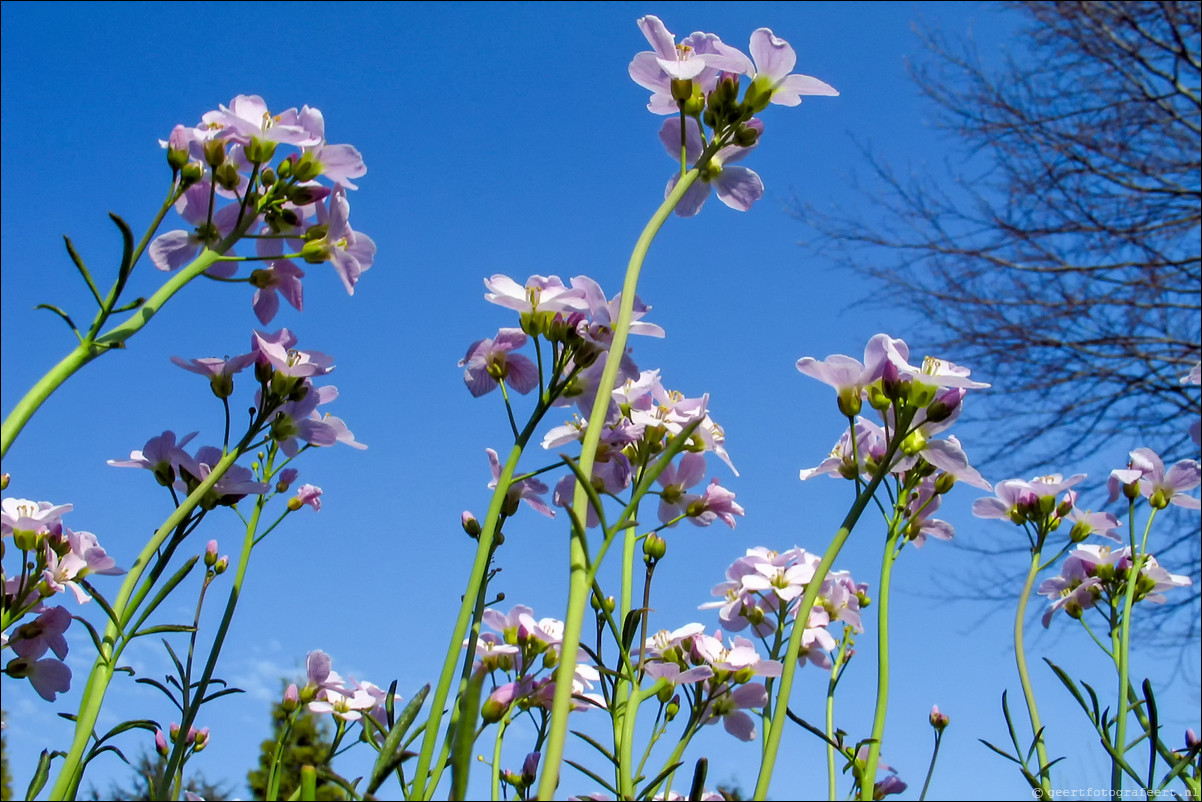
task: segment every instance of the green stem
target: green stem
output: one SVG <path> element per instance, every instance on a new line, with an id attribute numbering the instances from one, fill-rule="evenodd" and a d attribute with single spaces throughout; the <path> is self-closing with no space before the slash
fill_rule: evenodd
<path id="1" fill-rule="evenodd" d="M 1014 627 L 1016 662 L 1032 728 L 1039 768 L 1040 785 L 1046 799 L 1051 793 L 1050 772 L 1048 768 L 1048 758 L 1035 696 L 1028 672 L 1025 653 L 1024 636 L 1025 613 L 1035 580 L 1039 570 L 1041 557 L 1039 548 L 1032 551 L 1031 562 L 1017 610 Z M 1041 534 L 1037 542 L 1041 546 L 1044 536 Z"/>
<path id="2" fill-rule="evenodd" d="M 932 778 L 938 755 L 941 743 L 942 730 L 935 729 L 935 743 L 931 760 L 929 767 L 920 796 L 920 802 L 924 800 Z"/>
<path id="3" fill-rule="evenodd" d="M 860 798 L 868 802 L 874 799 L 875 779 L 885 725 L 888 698 L 889 680 L 889 621 L 888 616 L 892 569 L 897 555 L 896 546 L 900 534 L 899 528 L 905 521 L 895 521 L 886 542 L 881 570 L 877 620 L 878 626 L 878 663 L 877 696 L 868 754 L 861 779 Z"/>
<path id="4" fill-rule="evenodd" d="M 7 455 L 8 450 L 31 417 L 53 392 L 82 367 L 110 349 L 123 347 L 126 341 L 144 327 L 169 299 L 193 279 L 201 274 L 219 259 L 222 252 L 232 246 L 242 232 L 235 231 L 218 246 L 219 250 L 205 250 L 191 263 L 172 276 L 143 304 L 122 322 L 99 337 L 81 342 L 31 388 L 8 415 L 0 428 L 0 457 Z"/>
<path id="5" fill-rule="evenodd" d="M 1146 549 L 1149 532 L 1157 511 L 1154 507 L 1148 520 L 1139 552 L 1132 551 L 1132 565 L 1125 588 L 1117 654 L 1119 681 L 1119 702 L 1116 724 L 1115 747 L 1125 758 L 1126 748 L 1126 731 L 1130 708 L 1127 691 L 1129 687 L 1131 618 L 1135 594 L 1140 572 L 1147 558 Z M 1117 761 L 1112 761 L 1112 788 L 1116 796 L 1121 796 L 1122 782 L 1122 772 Z M 1157 737 L 1157 733 L 1150 733 L 1149 737 Z"/>
<path id="6" fill-rule="evenodd" d="M 63 800 L 73 798 L 82 776 L 84 753 L 91 738 L 107 688 L 116 668 L 116 661 L 127 640 L 126 634 L 111 619 L 107 624 L 98 656 L 84 688 L 76 723 L 73 741 L 50 795 L 50 800 Z M 132 609 L 126 610 L 142 574 L 154 559 L 157 551 L 236 461 L 242 452 L 236 449 L 223 457 L 212 469 L 210 473 L 166 520 L 149 540 L 128 572 L 112 607 L 118 621 L 127 621 Z"/>
<path id="7" fill-rule="evenodd" d="M 183 710 L 180 725 L 181 733 L 187 733 L 194 724 L 212 679 L 225 638 L 231 625 L 248 568 L 256 537 L 259 521 L 267 498 L 260 496 L 247 525 L 237 571 L 232 584 L 224 613 L 196 690 L 195 702 Z M 178 769 L 182 770 L 184 751 L 177 746 L 172 751 L 167 767 L 169 772 Z"/>
<path id="8" fill-rule="evenodd" d="M 806 623 L 827 574 L 860 517 L 886 476 L 902 440 L 901 436 L 895 436 L 890 441 L 877 473 L 859 494 L 817 567 L 814 576 L 808 584 L 796 617 L 797 624 L 793 628 L 783 662 L 784 667 L 779 683 L 771 724 L 765 740 L 762 760 L 753 799 L 765 799 L 787 720 L 787 710 Z M 912 416 L 899 421 L 898 432 L 905 432 Z"/>
<path id="9" fill-rule="evenodd" d="M 431 799 L 443 766 L 436 767 L 432 775 L 430 769 L 433 756 L 436 751 L 442 715 L 463 647 L 463 641 L 470 625 L 477 605 L 477 598 L 490 560 L 498 522 L 508 489 L 527 440 L 533 430 L 529 425 L 512 449 L 499 477 L 478 542 L 475 558 L 444 662 L 443 668 L 431 702 L 430 715 L 426 723 L 422 746 L 413 776 L 413 785 L 408 799 Z"/>
<path id="10" fill-rule="evenodd" d="M 596 453 L 629 332 L 640 271 L 650 246 L 661 226 L 701 173 L 695 168 L 686 172 L 646 225 L 636 244 L 627 267 L 619 315 L 583 442 L 579 466 L 583 475 L 591 476 Z M 574 533 L 570 543 L 570 566 L 569 599 L 551 714 L 551 725 L 544 754 L 544 767 L 538 788 L 538 798 L 545 801 L 552 798 L 558 782 L 572 694 L 572 686 L 584 617 L 590 589 L 587 579 L 588 561 L 581 538 Z M 578 481 L 573 506 L 579 521 L 587 522 L 588 500 L 584 487 Z M 630 590 L 623 586 L 623 598 L 629 598 Z"/>

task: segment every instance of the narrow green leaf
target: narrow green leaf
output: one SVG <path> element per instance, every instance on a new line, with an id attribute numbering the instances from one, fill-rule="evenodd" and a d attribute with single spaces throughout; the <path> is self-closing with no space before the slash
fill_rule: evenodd
<path id="1" fill-rule="evenodd" d="M 478 718 L 484 677 L 484 671 L 477 671 L 471 675 L 459 700 L 459 713 L 454 732 L 450 759 L 452 776 L 450 800 L 462 800 L 467 798 L 467 788 L 472 760 L 471 752 L 476 738 L 476 723 Z"/>
<path id="2" fill-rule="evenodd" d="M 115 613 L 105 598 L 84 579 L 77 578 L 75 581 L 84 588 L 92 599 L 96 601 L 109 619 L 116 627 L 121 638 L 125 638 L 124 630 Z"/>
<path id="3" fill-rule="evenodd" d="M 99 307 L 103 307 L 103 302 L 88 268 L 74 247 L 73 243 L 69 237 L 63 237 L 66 248 L 73 263 L 89 288 Z"/>
<path id="4" fill-rule="evenodd" d="M 1006 752 L 989 742 L 982 739 L 978 739 L 981 743 L 1002 757 L 1021 766 L 1022 764 L 1021 760 Z"/>
<path id="5" fill-rule="evenodd" d="M 1142 686 L 1147 707 L 1148 726 L 1145 731 L 1149 741 L 1149 760 L 1147 780 L 1144 788 L 1151 788 L 1153 784 L 1157 752 L 1157 745 L 1159 734 L 1158 712 L 1151 684 L 1149 680 L 1145 677 Z"/>
<path id="6" fill-rule="evenodd" d="M 689 796 L 689 802 L 699 802 L 702 798 L 706 778 L 708 769 L 708 760 L 703 757 L 697 760 Z"/>
<path id="7" fill-rule="evenodd" d="M 227 688 L 215 692 L 207 696 L 202 700 L 202 704 L 204 704 L 227 695 L 244 693 L 244 690 L 237 688 Z"/>
<path id="8" fill-rule="evenodd" d="M 638 797 L 645 797 L 649 792 L 657 787 L 684 762 L 679 761 L 666 767 L 640 790 L 636 793 Z"/>
<path id="9" fill-rule="evenodd" d="M 393 725 L 384 740 L 371 774 L 366 793 L 370 795 L 375 793 L 383 783 L 410 753 L 402 748 L 402 740 L 406 731 L 418 714 L 431 687 L 426 683 L 414 696 L 402 711 L 400 719 Z M 389 699 L 395 694 L 395 680 L 390 690 Z"/>
<path id="10" fill-rule="evenodd" d="M 571 734 L 586 742 L 600 753 L 613 765 L 617 766 L 618 762 L 614 755 L 598 742 L 594 739 L 579 731 L 571 730 Z"/>
<path id="11" fill-rule="evenodd" d="M 185 562 L 165 583 L 146 607 L 142 611 L 133 627 L 134 631 L 138 631 L 142 625 L 175 588 L 190 572 L 198 560 L 200 555 L 194 555 Z M 180 667 L 179 671 L 182 678 L 184 672 Z"/>
<path id="12" fill-rule="evenodd" d="M 164 693 L 178 709 L 183 710 L 180 704 L 176 699 L 172 691 L 167 688 L 164 684 L 152 678 L 144 677 L 135 679 L 135 682 L 150 685 L 158 689 Z"/>
<path id="13" fill-rule="evenodd" d="M 51 753 L 47 750 L 43 750 L 40 754 L 36 768 L 27 790 L 26 800 L 31 800 L 35 799 L 47 781 L 51 759 Z"/>
<path id="14" fill-rule="evenodd" d="M 618 793 L 613 786 L 596 774 L 583 766 L 572 760 L 565 758 L 563 762 L 569 765 L 584 774 L 597 783 L 614 796 L 618 796 Z"/>
<path id="15" fill-rule="evenodd" d="M 77 328 L 68 314 L 56 306 L 44 303 L 39 303 L 33 308 L 38 309 L 43 309 L 54 312 L 67 324 L 76 335 L 82 338 Z"/>
<path id="16" fill-rule="evenodd" d="M 157 625 L 141 630 L 135 632 L 129 636 L 130 640 L 147 635 L 165 633 L 194 632 L 196 628 L 190 625 L 182 625 L 165 624 L 161 625 Z"/>

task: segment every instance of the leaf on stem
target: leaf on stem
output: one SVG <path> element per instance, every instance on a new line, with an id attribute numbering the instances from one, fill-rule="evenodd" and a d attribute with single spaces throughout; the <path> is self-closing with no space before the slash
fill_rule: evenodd
<path id="1" fill-rule="evenodd" d="M 385 738 L 372 770 L 366 793 L 371 796 L 387 778 L 411 753 L 404 749 L 401 742 L 407 730 L 419 713 L 431 686 L 427 683 L 414 696 L 402 711 L 400 718 L 392 727 Z M 394 700 L 396 684 L 395 680 L 389 690 L 388 700 Z M 393 720 L 390 703 L 386 702 L 389 707 L 389 721 Z"/>
<path id="2" fill-rule="evenodd" d="M 82 337 L 72 320 L 65 312 L 58 307 L 50 304 L 40 303 L 33 308 L 38 309 L 45 309 L 53 312 L 59 316 L 71 329 L 82 342 Z"/>
<path id="3" fill-rule="evenodd" d="M 98 305 L 103 309 L 104 305 L 94 281 L 91 276 L 89 271 L 81 257 L 76 250 L 73 243 L 69 237 L 64 236 L 63 239 L 70 258 L 85 281 Z"/>

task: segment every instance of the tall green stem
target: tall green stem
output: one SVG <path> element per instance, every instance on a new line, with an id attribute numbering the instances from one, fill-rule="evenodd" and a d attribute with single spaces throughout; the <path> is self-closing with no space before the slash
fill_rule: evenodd
<path id="1" fill-rule="evenodd" d="M 543 769 L 538 791 L 539 800 L 551 800 L 558 782 L 572 694 L 572 686 L 584 617 L 590 591 L 587 578 L 588 558 L 582 538 L 574 532 L 570 542 L 570 567 L 569 596 L 560 661 L 557 670 L 550 729 L 545 747 Z M 648 250 L 659 229 L 700 174 L 695 168 L 685 173 L 645 227 L 637 242 L 627 267 L 618 319 L 583 441 L 579 467 L 583 475 L 590 477 L 621 360 L 628 339 L 639 275 Z M 577 483 L 573 505 L 578 521 L 587 522 L 588 500 L 584 487 Z M 622 715 L 633 715 L 634 705 L 628 703 Z M 629 590 L 623 587 L 623 598 L 629 598 Z"/>
<path id="2" fill-rule="evenodd" d="M 1017 610 L 1014 627 L 1014 633 L 1016 662 L 1031 724 L 1039 767 L 1040 784 L 1046 799 L 1051 792 L 1050 772 L 1048 768 L 1048 758 L 1035 696 L 1028 672 L 1025 653 L 1024 636 L 1025 613 L 1037 574 L 1040 568 L 1041 554 L 1039 549 L 1035 549 L 1032 554 L 1031 562 Z M 1041 544 L 1043 536 L 1039 537 Z"/>
<path id="3" fill-rule="evenodd" d="M 84 689 L 76 724 L 73 741 L 50 795 L 51 800 L 73 799 L 82 775 L 84 754 L 93 732 L 107 688 L 115 671 L 117 660 L 131 634 L 124 631 L 137 607 L 129 604 L 141 577 L 165 541 L 196 507 L 240 456 L 240 449 L 235 449 L 224 456 L 212 469 L 210 473 L 164 522 L 150 539 L 127 574 L 115 601 L 111 606 L 117 621 L 121 622 L 121 626 L 111 620 L 107 623 L 97 658 Z"/>
<path id="4" fill-rule="evenodd" d="M 231 625 L 248 567 L 265 501 L 261 496 L 247 524 L 242 550 L 237 571 L 232 584 L 224 613 L 196 690 L 196 701 L 183 711 L 180 726 L 180 733 L 187 733 L 193 725 L 212 679 L 225 638 Z M 166 776 L 181 770 L 185 751 L 182 737 L 173 749 L 168 762 Z"/>
<path id="5" fill-rule="evenodd" d="M 869 802 L 874 798 L 875 779 L 885 724 L 889 685 L 889 620 L 888 616 L 892 568 L 896 558 L 897 541 L 900 534 L 897 530 L 900 522 L 895 521 L 885 546 L 881 570 L 877 620 L 878 652 L 877 696 L 868 754 L 861 778 L 860 799 Z"/>
<path id="6" fill-rule="evenodd" d="M 1125 588 L 1119 638 L 1115 655 L 1119 674 L 1119 700 L 1116 724 L 1115 746 L 1120 755 L 1126 756 L 1126 731 L 1130 708 L 1128 693 L 1129 683 L 1131 618 L 1136 590 L 1140 573 L 1147 559 L 1146 552 L 1148 537 L 1157 509 L 1153 508 L 1145 528 L 1140 550 L 1132 553 L 1132 565 Z M 1112 788 L 1116 796 L 1121 796 L 1122 782 L 1122 771 L 1117 760 L 1112 762 Z M 1158 737 L 1154 732 L 1150 737 Z"/>
<path id="7" fill-rule="evenodd" d="M 430 799 L 442 772 L 439 766 L 431 777 L 430 767 L 437 745 L 442 715 L 463 647 L 463 641 L 470 625 L 477 605 L 477 598 L 490 560 L 498 522 L 508 489 L 531 430 L 528 426 L 511 451 L 499 477 L 478 542 L 475 558 L 444 662 L 443 669 L 431 703 L 429 718 L 426 723 L 422 746 L 418 757 L 410 799 Z"/>
<path id="8" fill-rule="evenodd" d="M 877 473 L 859 494 L 822 558 L 806 588 L 783 660 L 783 670 L 779 683 L 771 724 L 765 739 L 762 760 L 753 799 L 765 799 L 767 794 L 787 719 L 787 710 L 805 626 L 826 576 L 864 510 L 888 472 L 902 440 L 902 436 L 894 436 L 890 441 Z M 898 421 L 897 432 L 905 432 L 912 418 L 912 413 Z"/>

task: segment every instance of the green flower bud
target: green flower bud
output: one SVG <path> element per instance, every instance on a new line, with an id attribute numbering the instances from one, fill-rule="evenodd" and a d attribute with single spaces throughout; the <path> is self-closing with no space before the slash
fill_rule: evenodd
<path id="1" fill-rule="evenodd" d="M 692 79 L 672 79 L 670 84 L 671 94 L 673 98 L 678 104 L 686 102 L 692 99 L 694 92 L 694 87 Z"/>
<path id="2" fill-rule="evenodd" d="M 252 137 L 250 142 L 244 150 L 247 159 L 253 164 L 263 164 L 269 162 L 274 155 L 277 145 L 275 142 L 261 140 L 256 137 Z"/>
<path id="3" fill-rule="evenodd" d="M 9 473 L 0 474 L 0 491 L 7 490 L 10 483 L 11 477 Z"/>
<path id="4" fill-rule="evenodd" d="M 263 186 L 268 187 L 272 186 L 276 183 L 277 177 L 275 172 L 269 168 L 265 168 L 260 175 L 260 180 Z"/>
<path id="5" fill-rule="evenodd" d="M 203 170 L 200 165 L 193 163 L 189 163 L 180 169 L 180 178 L 181 186 L 188 187 L 200 180 L 203 174 Z"/>
<path id="6" fill-rule="evenodd" d="M 225 141 L 213 139 L 204 143 L 203 150 L 205 162 L 211 167 L 215 168 L 225 163 L 226 159 Z"/>
<path id="7" fill-rule="evenodd" d="M 304 153 L 292 163 L 292 175 L 295 180 L 301 182 L 312 181 L 322 174 L 323 170 L 322 166 L 311 153 Z"/>
<path id="8" fill-rule="evenodd" d="M 679 695 L 675 695 L 668 704 L 665 709 L 665 716 L 667 721 L 672 721 L 679 712 L 680 706 L 680 700 Z"/>
<path id="9" fill-rule="evenodd" d="M 935 486 L 935 494 L 945 494 L 949 492 L 956 483 L 956 477 L 950 474 L 943 473 L 936 479 Z"/>
<path id="10" fill-rule="evenodd" d="M 754 128 L 744 125 L 739 125 L 734 138 L 735 144 L 741 147 L 751 147 L 756 143 L 759 137 L 759 132 Z"/>
<path id="11" fill-rule="evenodd" d="M 645 562 L 652 565 L 662 559 L 666 553 L 666 542 L 663 538 L 653 534 L 649 534 L 644 538 L 643 545 L 643 552 L 645 556 Z"/>
<path id="12" fill-rule="evenodd" d="M 218 166 L 214 167 L 214 178 L 218 185 L 227 190 L 232 190 L 237 188 L 240 182 L 240 177 L 238 173 L 237 168 L 232 162 L 226 162 Z"/>

